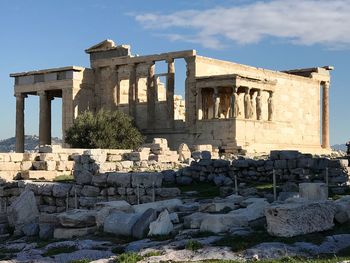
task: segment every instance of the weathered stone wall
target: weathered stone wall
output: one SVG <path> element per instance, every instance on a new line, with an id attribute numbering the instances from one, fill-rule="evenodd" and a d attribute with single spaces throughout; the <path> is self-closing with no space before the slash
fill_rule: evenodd
<path id="1" fill-rule="evenodd" d="M 346 185 L 349 180 L 350 170 L 349 164 L 347 159 L 332 159 L 320 157 L 314 157 L 309 154 L 302 154 L 297 151 L 272 151 L 268 159 L 255 159 L 241 158 L 231 161 L 218 159 L 220 160 L 203 159 L 192 162 L 190 166 L 179 170 L 177 175 L 176 182 L 180 184 L 190 184 L 194 181 L 205 181 L 212 182 L 219 186 L 225 186 L 234 187 L 234 181 L 236 176 L 238 183 L 251 183 L 255 184 L 264 183 L 273 183 L 273 172 L 275 172 L 278 185 L 287 182 L 326 182 L 326 173 L 328 173 L 328 181 L 330 186 L 335 188 Z"/>
<path id="2" fill-rule="evenodd" d="M 125 200 L 132 204 L 144 203 L 176 197 L 180 194 L 180 190 L 174 187 L 166 188 L 162 187 L 164 177 L 163 173 L 127 173 L 110 172 L 93 176 L 86 173 L 76 178 L 77 182 L 66 183 L 50 182 L 36 182 L 24 180 L 14 181 L 0 184 L 0 205 L 2 210 L 6 209 L 26 188 L 34 192 L 40 212 L 52 213 L 65 211 L 67 208 L 79 208 L 92 209 L 99 202 L 121 200 Z"/>

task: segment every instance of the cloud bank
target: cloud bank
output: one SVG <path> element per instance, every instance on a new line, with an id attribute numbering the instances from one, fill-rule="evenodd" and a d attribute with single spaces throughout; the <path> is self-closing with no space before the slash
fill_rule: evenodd
<path id="1" fill-rule="evenodd" d="M 204 10 L 186 10 L 167 14 L 147 13 L 134 15 L 135 20 L 147 29 L 153 30 L 173 41 L 183 41 L 197 43 L 209 48 L 220 48 L 232 41 L 241 45 L 257 43 L 266 38 L 272 37 L 300 45 L 313 45 L 318 44 L 337 49 L 350 48 L 350 0 L 273 0 L 271 1 L 261 1 L 250 4 L 230 7 L 220 7 Z"/>

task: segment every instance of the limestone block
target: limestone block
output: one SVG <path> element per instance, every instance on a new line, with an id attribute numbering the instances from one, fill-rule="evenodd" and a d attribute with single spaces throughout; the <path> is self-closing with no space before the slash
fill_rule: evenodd
<path id="1" fill-rule="evenodd" d="M 42 161 L 54 161 L 59 160 L 59 156 L 57 154 L 51 153 L 40 153 L 39 156 L 39 160 Z"/>
<path id="2" fill-rule="evenodd" d="M 332 228 L 334 225 L 333 221 L 336 209 L 333 203 L 328 201 L 314 202 L 301 199 L 301 201 L 276 205 L 272 205 L 266 208 L 265 212 L 267 223 L 267 230 L 271 235 L 285 237 L 289 237 L 327 230 Z"/>
<path id="3" fill-rule="evenodd" d="M 46 161 L 47 169 L 49 171 L 55 171 L 56 169 L 56 161 Z"/>
<path id="4" fill-rule="evenodd" d="M 135 223 L 132 228 L 131 232 L 133 237 L 139 239 L 141 239 L 145 237 L 149 231 L 150 224 L 157 219 L 157 214 L 156 210 L 149 208 L 151 209 L 146 210 L 141 216 Z"/>
<path id="5" fill-rule="evenodd" d="M 145 203 L 137 205 L 134 205 L 133 208 L 136 213 L 144 213 L 147 209 L 152 208 L 158 211 L 161 211 L 165 209 L 168 209 L 168 211 L 175 211 L 175 210 L 178 206 L 182 205 L 182 201 L 179 199 L 167 199 L 169 200 L 164 200 L 155 202 Z"/>
<path id="6" fill-rule="evenodd" d="M 137 186 L 146 188 L 155 187 L 161 187 L 162 183 L 163 177 L 162 173 L 132 173 L 131 180 L 131 184 L 133 188 L 137 187 Z"/>
<path id="7" fill-rule="evenodd" d="M 33 170 L 29 170 L 28 173 L 28 178 L 31 179 L 42 179 L 46 180 L 51 181 L 58 176 L 56 171 L 45 171 Z"/>
<path id="8" fill-rule="evenodd" d="M 232 228 L 232 227 L 243 226 L 248 226 L 248 222 L 239 217 L 235 216 L 231 214 L 205 214 L 205 215 L 201 222 L 200 227 L 200 231 L 202 232 L 206 232 L 221 233 L 226 232 Z"/>
<path id="9" fill-rule="evenodd" d="M 97 197 L 80 197 L 79 200 L 79 204 L 81 207 L 92 208 L 96 205 L 95 204 L 99 202 L 100 200 L 97 199 Z"/>
<path id="10" fill-rule="evenodd" d="M 21 163 L 21 167 L 20 167 L 22 171 L 24 171 L 32 169 L 32 161 L 22 161 Z"/>
<path id="11" fill-rule="evenodd" d="M 53 235 L 54 239 L 72 239 L 72 238 L 85 236 L 90 234 L 94 234 L 97 230 L 97 227 L 95 226 L 91 227 L 77 228 L 55 228 L 54 233 Z"/>
<path id="12" fill-rule="evenodd" d="M 87 197 L 97 197 L 99 195 L 100 191 L 101 190 L 97 187 L 88 185 L 84 185 L 83 189 L 81 191 L 81 195 Z"/>
<path id="13" fill-rule="evenodd" d="M 133 152 L 129 154 L 129 160 L 132 161 L 141 161 L 148 160 L 149 156 L 149 153 L 145 152 Z"/>
<path id="14" fill-rule="evenodd" d="M 73 185 L 62 183 L 55 183 L 52 190 L 52 195 L 55 197 L 66 197 L 70 190 L 72 186 Z"/>
<path id="15" fill-rule="evenodd" d="M 33 192 L 28 190 L 23 191 L 20 196 L 16 198 L 14 202 L 12 203 L 8 209 L 7 215 L 8 217 L 8 221 L 10 225 L 16 227 L 14 228 L 20 229 L 23 225 L 34 222 L 38 219 L 39 215 L 39 213 L 35 197 Z"/>
<path id="16" fill-rule="evenodd" d="M 108 185 L 120 187 L 130 187 L 131 185 L 131 174 L 129 173 L 108 173 L 107 182 Z"/>
<path id="17" fill-rule="evenodd" d="M 57 216 L 60 223 L 63 227 L 88 227 L 96 225 L 96 221 L 95 219 L 96 215 L 96 211 L 92 210 L 75 209 L 60 214 Z"/>
<path id="18" fill-rule="evenodd" d="M 19 171 L 20 169 L 21 164 L 20 162 L 14 163 L 16 162 L 0 162 L 0 171 Z"/>
<path id="19" fill-rule="evenodd" d="M 96 186 L 107 186 L 107 174 L 98 174 L 100 175 L 96 175 L 92 176 L 92 181 L 91 183 Z"/>
<path id="20" fill-rule="evenodd" d="M 199 229 L 201 225 L 202 222 L 207 215 L 208 214 L 200 212 L 196 212 L 194 213 L 184 217 L 184 227 L 186 228 L 195 229 Z"/>
<path id="21" fill-rule="evenodd" d="M 132 161 L 121 161 L 120 164 L 124 169 L 129 169 L 133 167 L 134 166 L 134 162 Z"/>
<path id="22" fill-rule="evenodd" d="M 107 162 L 117 162 L 122 160 L 123 159 L 122 155 L 118 154 L 108 154 L 107 158 Z"/>
<path id="23" fill-rule="evenodd" d="M 183 143 L 181 144 L 180 145 L 178 149 L 179 160 L 180 162 L 184 162 L 188 160 L 190 157 L 191 159 L 191 152 L 187 144 Z"/>
<path id="24" fill-rule="evenodd" d="M 165 210 L 161 212 L 156 220 L 156 221 L 150 223 L 149 227 L 149 231 L 148 236 L 167 235 L 171 233 L 173 231 L 174 227 L 171 221 L 170 216 L 168 210 Z"/>
<path id="25" fill-rule="evenodd" d="M 101 163 L 99 166 L 99 172 L 103 173 L 104 172 L 115 171 L 116 169 L 116 164 L 113 162 L 104 162 L 106 163 Z"/>
<path id="26" fill-rule="evenodd" d="M 304 198 L 308 200 L 317 201 L 327 200 L 328 198 L 328 188 L 326 184 L 322 183 L 300 183 L 299 186 L 299 193 L 301 198 Z"/>
<path id="27" fill-rule="evenodd" d="M 19 173 L 16 171 L 0 171 L 0 180 L 9 181 L 13 180 L 17 175 Z"/>
<path id="28" fill-rule="evenodd" d="M 80 185 L 90 184 L 92 180 L 92 173 L 86 170 L 78 171 L 75 170 L 73 173 L 76 183 Z"/>
<path id="29" fill-rule="evenodd" d="M 59 161 L 68 161 L 69 157 L 69 154 L 65 153 L 59 153 L 58 155 Z"/>
<path id="30" fill-rule="evenodd" d="M 133 213 L 134 211 L 131 205 L 125 201 L 123 200 L 119 200 L 121 201 L 116 201 L 102 202 L 96 203 L 95 207 L 97 211 L 96 218 L 96 223 L 98 227 L 101 227 L 104 223 L 105 219 L 113 212 L 117 212 L 118 211 L 128 213 Z"/>
<path id="31" fill-rule="evenodd" d="M 9 153 L 10 161 L 13 162 L 22 162 L 24 158 L 24 154 L 22 153 Z"/>
<path id="32" fill-rule="evenodd" d="M 132 232 L 132 228 L 139 218 L 140 218 L 141 214 L 133 213 L 133 214 L 121 212 L 114 212 L 107 216 L 104 222 L 104 232 L 114 234 L 118 236 L 131 236 Z"/>
<path id="33" fill-rule="evenodd" d="M 194 145 L 194 151 L 207 151 L 212 152 L 213 150 L 213 148 L 211 144 L 202 144 L 198 145 Z"/>
<path id="34" fill-rule="evenodd" d="M 0 162 L 10 162 L 11 161 L 10 156 L 8 153 L 0 153 Z"/>

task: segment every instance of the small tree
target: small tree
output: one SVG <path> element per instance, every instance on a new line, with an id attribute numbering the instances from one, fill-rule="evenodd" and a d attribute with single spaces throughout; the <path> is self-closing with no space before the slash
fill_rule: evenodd
<path id="1" fill-rule="evenodd" d="M 74 120 L 74 124 L 66 132 L 65 141 L 74 148 L 94 148 L 117 149 L 135 149 L 143 143 L 144 139 L 138 129 L 133 124 L 131 118 L 127 115 L 119 111 L 111 111 L 102 109 L 94 115 L 91 111 L 87 111 L 81 114 Z"/>

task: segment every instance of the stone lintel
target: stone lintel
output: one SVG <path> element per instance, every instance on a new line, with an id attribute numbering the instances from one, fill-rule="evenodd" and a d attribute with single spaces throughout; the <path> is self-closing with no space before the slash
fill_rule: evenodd
<path id="1" fill-rule="evenodd" d="M 178 51 L 165 53 L 157 54 L 142 56 L 138 56 L 130 57 L 128 56 L 111 58 L 105 59 L 101 59 L 91 64 L 95 64 L 100 67 L 103 66 L 117 65 L 121 65 L 135 63 L 143 63 L 147 62 L 151 63 L 157 61 L 164 61 L 162 60 L 168 61 L 174 59 L 190 57 L 196 56 L 196 51 L 194 50 L 186 50 L 182 51 Z"/>
<path id="2" fill-rule="evenodd" d="M 16 77 L 34 75 L 50 73 L 53 73 L 65 71 L 72 71 L 70 70 L 81 72 L 79 71 L 83 71 L 85 69 L 84 67 L 76 66 L 66 66 L 68 67 L 64 67 L 47 69 L 32 71 L 16 73 L 12 73 L 11 72 L 10 77 Z"/>

